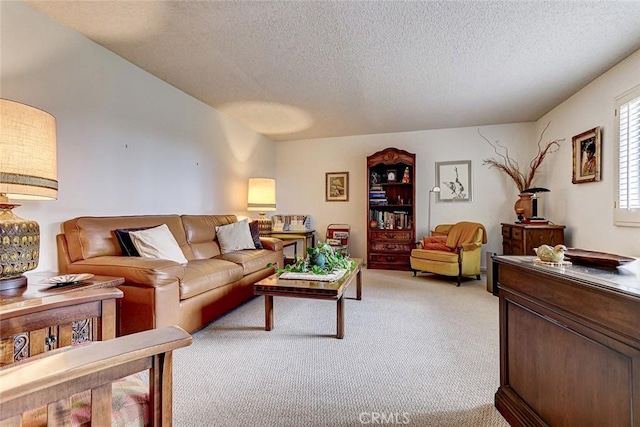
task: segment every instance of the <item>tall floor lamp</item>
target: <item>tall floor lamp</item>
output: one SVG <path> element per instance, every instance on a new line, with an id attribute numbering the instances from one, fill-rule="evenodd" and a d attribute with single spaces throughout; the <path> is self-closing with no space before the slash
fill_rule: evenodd
<path id="1" fill-rule="evenodd" d="M 12 209 L 18 205 L 8 199 L 35 200 L 56 199 L 58 190 L 57 173 L 56 130 L 55 118 L 48 113 L 33 107 L 5 99 L 0 99 L 0 291 L 18 288 L 27 285 L 27 279 L 21 274 L 34 269 L 38 266 L 39 254 L 40 231 L 37 222 L 20 218 L 13 213 Z"/>
<path id="2" fill-rule="evenodd" d="M 428 234 L 430 237 L 431 233 L 431 229 L 430 225 L 431 217 L 431 193 L 438 193 L 441 191 L 440 187 L 436 186 L 435 186 L 429 191 L 428 206 Z"/>

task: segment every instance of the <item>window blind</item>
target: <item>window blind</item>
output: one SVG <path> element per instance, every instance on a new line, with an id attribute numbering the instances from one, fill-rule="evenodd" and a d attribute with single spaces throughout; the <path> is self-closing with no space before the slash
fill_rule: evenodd
<path id="1" fill-rule="evenodd" d="M 618 145 L 617 202 L 614 216 L 617 225 L 640 226 L 640 85 L 616 100 L 618 124 Z"/>

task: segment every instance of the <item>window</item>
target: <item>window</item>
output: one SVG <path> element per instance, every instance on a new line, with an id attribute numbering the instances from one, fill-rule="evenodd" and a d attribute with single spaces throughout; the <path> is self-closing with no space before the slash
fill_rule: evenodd
<path id="1" fill-rule="evenodd" d="M 617 199 L 614 211 L 615 224 L 625 226 L 640 226 L 640 87 L 639 85 L 616 99 L 616 110 L 618 137 L 618 172 L 616 181 L 617 185 Z"/>

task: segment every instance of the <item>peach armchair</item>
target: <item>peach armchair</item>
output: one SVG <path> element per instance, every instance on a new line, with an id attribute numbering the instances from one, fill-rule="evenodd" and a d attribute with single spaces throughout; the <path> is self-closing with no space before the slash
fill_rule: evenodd
<path id="1" fill-rule="evenodd" d="M 432 237 L 426 237 L 417 244 L 417 248 L 411 251 L 410 262 L 415 277 L 418 272 L 427 272 L 445 276 L 457 276 L 457 286 L 460 286 L 462 276 L 475 276 L 480 281 L 480 272 L 481 252 L 482 244 L 487 244 L 487 235 L 485 227 L 481 223 L 464 221 L 453 224 L 445 224 L 437 226 Z"/>

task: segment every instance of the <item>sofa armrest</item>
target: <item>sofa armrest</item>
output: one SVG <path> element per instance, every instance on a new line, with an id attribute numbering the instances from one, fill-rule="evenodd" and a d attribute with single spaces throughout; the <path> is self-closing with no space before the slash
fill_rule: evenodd
<path id="1" fill-rule="evenodd" d="M 277 238 L 267 237 L 262 237 L 261 235 L 260 240 L 264 248 L 269 250 L 276 251 L 282 251 L 283 249 L 283 241 Z"/>
<path id="2" fill-rule="evenodd" d="M 182 279 L 185 273 L 185 266 L 169 260 L 144 258 L 140 257 L 106 256 L 102 256 L 74 262 L 67 266 L 69 273 L 90 273 L 109 276 L 124 277 L 127 285 L 145 287 L 158 287 L 173 283 Z"/>

